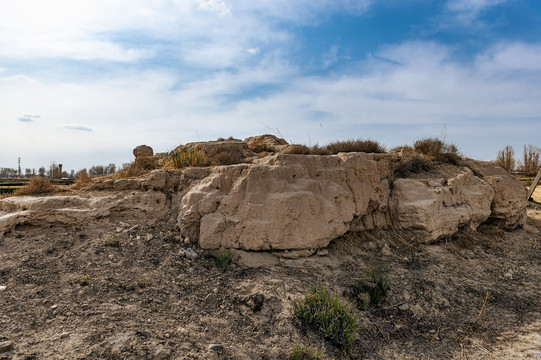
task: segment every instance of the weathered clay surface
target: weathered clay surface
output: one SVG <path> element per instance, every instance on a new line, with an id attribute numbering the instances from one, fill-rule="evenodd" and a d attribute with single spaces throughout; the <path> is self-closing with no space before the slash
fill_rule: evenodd
<path id="1" fill-rule="evenodd" d="M 465 168 L 460 174 L 447 180 L 443 179 L 398 179 L 394 181 L 391 201 L 393 218 L 397 220 L 400 229 L 410 230 L 419 234 L 419 239 L 423 241 L 431 241 L 445 235 L 450 235 L 462 228 L 468 228 L 475 231 L 479 225 L 487 220 L 491 214 L 491 206 L 495 192 L 491 185 L 476 177 L 471 170 Z"/>
<path id="2" fill-rule="evenodd" d="M 140 218 L 145 222 L 153 222 L 163 217 L 174 218 L 182 236 L 198 241 L 201 247 L 209 249 L 223 247 L 250 250 L 306 250 L 326 247 L 330 241 L 349 231 L 393 228 L 413 233 L 417 242 L 430 242 L 464 228 L 475 230 L 481 223 L 490 222 L 507 229 L 523 225 L 525 217 L 526 191 L 523 185 L 504 170 L 487 163 L 466 161 L 463 167 L 449 165 L 439 172 L 428 172 L 404 179 L 393 179 L 392 164 L 400 159 L 398 155 L 386 154 L 343 153 L 329 156 L 278 154 L 255 159 L 249 164 L 187 169 L 181 172 L 155 170 L 148 177 L 137 179 L 108 179 L 96 183 L 80 195 L 35 197 L 16 197 L 0 200 L 0 234 L 20 224 L 31 224 L 35 225 L 84 223 L 108 217 L 115 220 L 130 217 Z M 247 149 L 246 143 L 235 141 L 220 142 L 238 149 Z"/>
<path id="3" fill-rule="evenodd" d="M 257 164 L 213 168 L 210 175 L 190 189 L 181 202 L 178 220 L 183 235 L 198 239 L 203 248 L 232 247 L 250 250 L 286 249 L 301 249 L 325 247 L 331 240 L 346 233 L 354 219 L 366 213 L 370 204 L 381 204 L 388 194 L 388 183 L 384 180 L 389 177 L 390 166 L 388 158 L 369 154 L 342 154 L 334 156 L 278 155 L 265 158 Z"/>
<path id="4" fill-rule="evenodd" d="M 247 138 L 242 141 L 247 144 L 249 148 L 255 151 L 259 150 L 263 150 L 267 149 L 272 151 L 277 152 L 283 147 L 288 145 L 288 142 L 285 140 L 269 134 L 257 136 Z"/>
<path id="5" fill-rule="evenodd" d="M 483 162 L 472 160 L 466 160 L 464 163 L 479 177 L 491 185 L 495 191 L 495 195 L 494 200 L 491 205 L 491 211 L 490 220 L 501 227 L 508 229 L 512 229 L 523 226 L 526 220 L 527 190 L 523 184 L 517 180 L 504 169 L 489 162 Z"/>
<path id="6" fill-rule="evenodd" d="M 85 224 L 92 221 L 114 215 L 118 218 L 140 218 L 143 222 L 152 221 L 166 214 L 166 194 L 156 191 L 146 192 L 124 192 L 113 195 L 95 197 L 69 196 L 57 196 L 37 197 L 29 196 L 8 198 L 0 201 L 0 234 L 20 224 L 28 224 L 42 226 L 53 224 Z"/>
<path id="7" fill-rule="evenodd" d="M 236 153 L 240 154 L 244 157 L 249 157 L 255 154 L 251 151 L 246 143 L 239 140 L 225 140 L 223 141 L 219 141 L 197 142 L 187 143 L 184 147 L 191 150 L 198 150 L 202 151 L 205 155 L 222 152 Z"/>

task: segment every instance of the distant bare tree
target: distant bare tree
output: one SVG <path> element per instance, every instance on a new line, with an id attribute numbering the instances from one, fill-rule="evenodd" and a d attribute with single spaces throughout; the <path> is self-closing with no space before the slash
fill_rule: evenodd
<path id="1" fill-rule="evenodd" d="M 511 172 L 515 169 L 516 163 L 516 161 L 514 157 L 514 150 L 512 146 L 507 145 L 504 149 L 499 151 L 495 163 L 509 172 Z"/>
<path id="2" fill-rule="evenodd" d="M 40 167 L 38 170 L 38 174 L 43 177 L 44 175 L 45 177 L 46 171 L 45 167 Z"/>
<path id="3" fill-rule="evenodd" d="M 537 172 L 541 163 L 541 149 L 531 144 L 524 146 L 523 156 L 521 164 L 521 171 L 529 175 L 535 175 Z"/>

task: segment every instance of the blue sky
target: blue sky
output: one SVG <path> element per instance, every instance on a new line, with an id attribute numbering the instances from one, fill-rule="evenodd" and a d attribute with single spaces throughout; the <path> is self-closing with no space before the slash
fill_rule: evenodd
<path id="1" fill-rule="evenodd" d="M 16 1 L 0 0 L 0 167 L 16 167 L 20 155 L 23 168 L 45 166 L 54 161 L 76 170 L 97 164 L 122 163 L 132 160 L 131 149 L 140 144 L 150 145 L 158 152 L 168 151 L 183 143 L 231 136 L 241 138 L 266 133 L 282 134 L 289 142 L 320 145 L 335 139 L 372 138 L 391 148 L 426 137 L 439 137 L 456 144 L 466 156 L 491 161 L 505 145 L 512 145 L 519 154 L 524 143 L 538 145 L 541 131 L 541 3 L 537 0 L 408 0 L 264 0 L 258 1 L 236 0 L 106 0 L 20 0 Z"/>

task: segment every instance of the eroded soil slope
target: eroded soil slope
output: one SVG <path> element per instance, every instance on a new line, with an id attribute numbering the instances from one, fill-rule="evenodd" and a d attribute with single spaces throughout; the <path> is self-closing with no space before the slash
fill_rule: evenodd
<path id="1" fill-rule="evenodd" d="M 294 343 L 305 344 L 321 351 L 326 359 L 496 359 L 541 358 L 541 248 L 541 210 L 531 208 L 525 229 L 509 232 L 482 227 L 476 234 L 462 233 L 445 241 L 430 245 L 409 246 L 408 241 L 388 233 L 372 233 L 361 237 L 349 235 L 332 243 L 329 249 L 309 258 L 293 259 L 279 258 L 267 253 L 236 253 L 233 261 L 222 273 L 214 259 L 191 245 L 181 243 L 175 233 L 165 230 L 174 228 L 174 224 L 160 223 L 153 227 L 141 227 L 134 223 L 103 223 L 85 227 L 18 228 L 0 238 L 0 286 L 6 286 L 0 293 L 0 342 L 10 342 L 13 350 L 0 354 L 0 359 L 97 359 L 212 359 L 213 355 L 207 346 L 212 343 L 223 344 L 228 359 L 286 359 Z M 340 293 L 346 292 L 358 277 L 369 273 L 374 266 L 385 269 L 389 277 L 390 291 L 382 303 L 359 312 L 359 333 L 353 355 L 343 354 L 292 316 L 292 301 L 300 298 L 311 284 L 322 284 Z M 185 253 L 190 246 L 199 253 L 194 260 Z"/>

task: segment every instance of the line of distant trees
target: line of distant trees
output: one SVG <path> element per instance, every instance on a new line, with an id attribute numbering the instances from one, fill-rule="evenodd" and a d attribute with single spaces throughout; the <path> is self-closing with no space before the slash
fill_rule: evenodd
<path id="1" fill-rule="evenodd" d="M 522 157 L 518 159 L 515 156 L 515 152 L 512 146 L 507 146 L 498 152 L 495 163 L 499 166 L 510 172 L 516 171 L 532 176 L 536 175 L 541 165 L 541 148 L 530 144 L 528 145 L 524 145 Z"/>
<path id="2" fill-rule="evenodd" d="M 87 172 L 92 177 L 107 175 L 112 174 L 116 172 L 116 165 L 112 163 L 108 165 L 96 165 L 87 170 L 86 168 L 81 170 L 76 173 L 74 170 L 66 171 L 62 169 L 62 165 L 55 162 L 52 162 L 48 169 L 41 167 L 39 169 L 33 168 L 18 169 L 10 168 L 0 168 L 0 178 L 29 178 L 37 176 L 47 177 L 51 179 L 56 179 L 65 178 L 72 179 L 76 177 L 79 172 Z"/>

